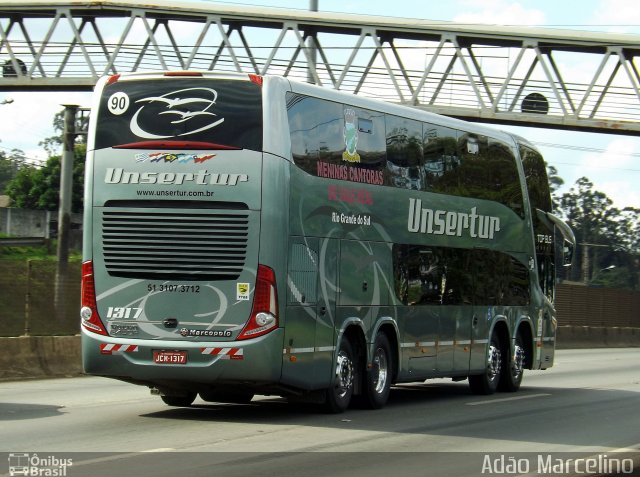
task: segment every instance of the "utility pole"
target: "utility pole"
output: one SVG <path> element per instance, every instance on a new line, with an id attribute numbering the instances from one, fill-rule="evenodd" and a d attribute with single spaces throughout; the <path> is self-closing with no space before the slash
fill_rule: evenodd
<path id="1" fill-rule="evenodd" d="M 586 243 L 582 243 L 582 257 L 581 278 L 582 282 L 586 285 L 588 285 L 590 281 L 590 263 L 589 259 L 590 257 L 589 252 L 589 248 L 590 244 Z"/>
<path id="2" fill-rule="evenodd" d="M 309 51 L 309 56 L 310 60 L 308 66 L 307 82 L 311 84 L 315 84 L 316 82 L 314 75 L 314 71 L 316 66 L 317 60 L 317 48 L 315 36 L 315 32 L 314 34 L 310 35 L 308 39 Z M 309 6 L 309 10 L 313 12 L 318 12 L 318 0 L 310 0 Z"/>
<path id="3" fill-rule="evenodd" d="M 65 315 L 64 296 L 64 284 L 67 274 L 69 251 L 69 242 L 71 219 L 71 212 L 73 175 L 74 147 L 76 135 L 76 123 L 77 105 L 62 105 L 65 107 L 64 114 L 63 151 L 61 167 L 59 201 L 58 224 L 57 265 L 55 284 L 55 304 L 56 316 L 60 319 Z"/>
<path id="4" fill-rule="evenodd" d="M 577 244 L 582 246 L 581 280 L 585 285 L 589 285 L 591 281 L 592 275 L 592 262 L 597 265 L 597 256 L 592 261 L 592 257 L 591 250 L 593 248 L 613 248 L 609 245 L 605 244 L 589 243 L 585 242 L 581 242 Z"/>
<path id="5" fill-rule="evenodd" d="M 74 147 L 76 135 L 76 117 L 78 105 L 62 105 L 65 107 L 64 116 L 63 151 L 61 166 L 58 224 L 58 241 L 57 254 L 58 262 L 66 264 L 68 262 L 69 250 L 69 234 L 71 219 L 72 190 L 73 180 Z"/>

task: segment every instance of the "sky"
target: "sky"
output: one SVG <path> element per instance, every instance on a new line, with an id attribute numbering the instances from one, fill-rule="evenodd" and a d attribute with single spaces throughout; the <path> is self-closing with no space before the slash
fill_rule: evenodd
<path id="1" fill-rule="evenodd" d="M 539 27 L 640 34 L 640 11 L 636 0 L 437 0 L 318 0 L 319 11 L 413 18 L 481 24 L 521 25 Z M 534 142 L 565 146 L 561 147 L 538 146 L 548 163 L 556 168 L 566 185 L 561 192 L 566 192 L 581 177 L 588 177 L 594 184 L 595 189 L 605 193 L 618 208 L 640 206 L 640 137 L 533 128 L 510 127 L 501 125 L 495 127 L 517 133 Z M 51 125 L 54 114 L 62 109 L 61 104 L 77 104 L 87 108 L 90 104 L 90 93 L 71 92 L 59 93 L 36 93 L 0 92 L 0 103 L 9 98 L 13 103 L 0 105 L 0 147 L 5 153 L 15 148 L 23 150 L 26 156 L 36 161 L 46 160 L 47 154 L 39 142 L 55 133 Z M 233 0 L 217 1 L 199 0 L 204 3 L 236 4 L 306 10 L 309 6 L 309 0 Z"/>

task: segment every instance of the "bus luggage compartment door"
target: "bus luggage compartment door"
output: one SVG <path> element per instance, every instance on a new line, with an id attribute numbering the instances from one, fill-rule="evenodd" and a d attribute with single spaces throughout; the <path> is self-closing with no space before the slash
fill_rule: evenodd
<path id="1" fill-rule="evenodd" d="M 287 384 L 306 389 L 317 389 L 326 387 L 333 357 L 336 294 L 337 260 L 339 249 L 339 240 L 297 237 L 292 237 L 290 241 L 288 260 L 287 283 L 287 298 L 285 324 L 285 337 L 283 359 L 283 381 Z"/>

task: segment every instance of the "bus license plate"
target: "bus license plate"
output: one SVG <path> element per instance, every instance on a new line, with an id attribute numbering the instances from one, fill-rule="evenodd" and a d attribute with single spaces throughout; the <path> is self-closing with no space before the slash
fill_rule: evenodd
<path id="1" fill-rule="evenodd" d="M 159 364 L 187 364 L 187 351 L 154 351 L 153 354 L 154 363 Z"/>

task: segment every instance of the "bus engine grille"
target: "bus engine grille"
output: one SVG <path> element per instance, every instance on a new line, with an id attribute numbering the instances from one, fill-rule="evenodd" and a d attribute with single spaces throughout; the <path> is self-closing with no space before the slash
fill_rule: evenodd
<path id="1" fill-rule="evenodd" d="M 164 210 L 140 211 L 106 209 L 102 213 L 102 240 L 106 270 L 112 276 L 165 280 L 232 280 L 238 278 L 244 267 L 249 233 L 249 220 L 247 211 L 219 210 L 185 210 L 176 212 Z"/>

